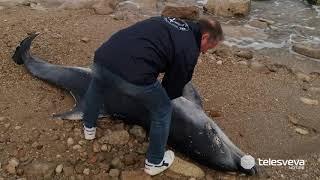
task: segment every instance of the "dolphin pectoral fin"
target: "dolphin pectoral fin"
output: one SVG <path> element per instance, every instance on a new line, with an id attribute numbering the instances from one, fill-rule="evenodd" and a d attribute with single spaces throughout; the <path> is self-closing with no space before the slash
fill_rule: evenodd
<path id="1" fill-rule="evenodd" d="M 56 114 L 54 114 L 52 115 L 53 119 L 64 120 L 82 120 L 83 112 L 78 110 L 79 109 L 75 109 L 67 112 Z"/>
<path id="2" fill-rule="evenodd" d="M 203 108 L 202 102 L 201 98 L 199 94 L 191 82 L 192 81 L 188 82 L 185 86 L 183 90 L 183 94 L 182 96 L 188 100 L 198 105 L 202 108 Z"/>
<path id="3" fill-rule="evenodd" d="M 52 118 L 58 120 L 82 120 L 83 116 L 83 109 L 80 103 L 80 106 L 76 105 L 73 109 L 67 112 L 55 114 L 52 115 Z M 101 118 L 110 117 L 110 115 L 108 115 L 106 111 L 100 110 L 100 112 L 98 118 Z"/>

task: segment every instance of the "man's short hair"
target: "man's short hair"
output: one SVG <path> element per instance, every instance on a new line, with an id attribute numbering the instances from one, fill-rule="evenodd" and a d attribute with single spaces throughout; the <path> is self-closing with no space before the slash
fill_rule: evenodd
<path id="1" fill-rule="evenodd" d="M 201 34 L 208 33 L 209 33 L 210 39 L 210 40 L 215 41 L 222 41 L 224 40 L 224 36 L 222 28 L 219 22 L 220 21 L 218 21 L 214 19 L 208 19 L 202 18 L 198 20 L 198 22 L 200 26 Z"/>

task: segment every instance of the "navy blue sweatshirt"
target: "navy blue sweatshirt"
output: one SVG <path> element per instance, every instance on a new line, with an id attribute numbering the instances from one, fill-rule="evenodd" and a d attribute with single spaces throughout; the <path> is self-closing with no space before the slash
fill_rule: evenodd
<path id="1" fill-rule="evenodd" d="M 129 82 L 138 85 L 146 85 L 154 83 L 157 79 L 159 73 L 165 73 L 162 81 L 162 85 L 165 89 L 170 99 L 176 98 L 182 96 L 183 87 L 192 79 L 192 75 L 200 52 L 200 47 L 201 35 L 199 25 L 193 22 L 179 20 L 179 19 L 167 17 L 153 17 L 146 20 L 139 22 L 112 35 L 109 40 L 96 50 L 94 62 L 106 68 Z"/>

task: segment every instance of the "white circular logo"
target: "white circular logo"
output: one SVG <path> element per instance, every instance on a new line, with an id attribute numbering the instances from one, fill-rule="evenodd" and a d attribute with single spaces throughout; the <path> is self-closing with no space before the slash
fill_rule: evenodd
<path id="1" fill-rule="evenodd" d="M 165 17 L 164 20 L 171 25 L 181 31 L 189 31 L 189 27 L 187 23 L 183 20 L 177 18 L 171 17 Z"/>
<path id="2" fill-rule="evenodd" d="M 241 166 L 245 169 L 250 169 L 254 167 L 255 165 L 255 159 L 250 155 L 244 155 L 241 159 Z"/>

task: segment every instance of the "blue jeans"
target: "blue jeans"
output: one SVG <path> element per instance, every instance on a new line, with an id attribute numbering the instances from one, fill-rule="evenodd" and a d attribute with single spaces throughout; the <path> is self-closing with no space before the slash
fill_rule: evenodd
<path id="1" fill-rule="evenodd" d="M 171 120 L 172 110 L 171 102 L 165 90 L 158 81 L 150 85 L 140 86 L 128 82 L 117 75 L 112 73 L 107 69 L 94 63 L 93 68 L 93 77 L 85 96 L 85 106 L 83 120 L 85 126 L 89 128 L 96 127 L 96 123 L 99 113 L 99 111 L 102 106 L 106 93 L 113 91 L 116 91 L 120 94 L 132 97 L 136 100 L 138 106 L 142 105 L 149 111 L 150 125 L 150 129 L 149 136 L 150 140 L 147 154 L 147 158 L 150 163 L 158 164 L 162 161 L 169 133 Z"/>

